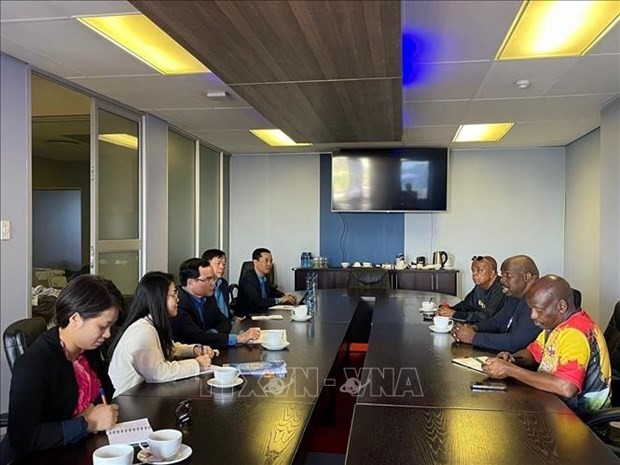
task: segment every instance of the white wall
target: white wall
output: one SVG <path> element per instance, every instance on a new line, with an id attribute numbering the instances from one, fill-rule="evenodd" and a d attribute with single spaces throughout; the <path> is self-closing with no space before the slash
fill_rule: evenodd
<path id="1" fill-rule="evenodd" d="M 167 271 L 168 267 L 168 196 L 167 192 L 168 180 L 168 123 L 152 115 L 146 115 L 145 120 L 144 142 L 145 150 L 143 178 L 145 197 L 143 210 L 144 214 L 143 222 L 144 226 L 144 267 L 142 271 Z"/>
<path id="2" fill-rule="evenodd" d="M 600 255 L 600 130 L 597 129 L 567 146 L 566 151 L 566 211 L 565 234 L 565 271 L 564 276 L 572 286 L 582 292 L 582 305 L 594 319 L 600 323 L 599 313 Z"/>
<path id="3" fill-rule="evenodd" d="M 602 256 L 600 262 L 600 324 L 605 328 L 610 318 L 614 305 L 620 298 L 620 99 L 617 99 L 614 104 L 607 107 L 601 112 L 600 177 L 600 249 Z"/>
<path id="4" fill-rule="evenodd" d="M 232 156 L 230 164 L 230 250 L 227 251 L 230 281 L 237 282 L 242 262 L 250 260 L 252 251 L 258 247 L 266 247 L 272 251 L 276 265 L 279 288 L 287 292 L 294 289 L 294 275 L 291 269 L 299 264 L 301 251 L 319 250 L 319 155 L 288 155 L 264 155 Z"/>
<path id="5" fill-rule="evenodd" d="M 492 255 L 498 260 L 498 267 L 505 258 L 518 254 L 526 254 L 534 259 L 542 274 L 563 273 L 563 242 L 565 171 L 565 148 L 542 148 L 535 149 L 478 150 L 451 150 L 450 159 L 449 203 L 447 212 L 439 213 L 405 214 L 405 250 L 409 261 L 414 260 L 417 255 L 425 255 L 428 261 L 433 250 L 444 250 L 455 256 L 455 267 L 460 270 L 460 297 L 472 288 L 470 267 L 472 255 Z"/>
<path id="6" fill-rule="evenodd" d="M 31 165 L 30 68 L 22 63 L 2 55 L 0 59 L 0 119 L 1 123 L 0 144 L 0 212 L 1 220 L 11 220 L 11 240 L 0 242 L 0 290 L 0 332 L 3 333 L 6 327 L 15 320 L 28 317 L 30 312 L 31 225 L 30 217 L 31 203 Z M 4 412 L 8 410 L 8 396 L 11 376 L 3 348 L 0 360 L 1 387 L 0 394 L 0 410 Z"/>

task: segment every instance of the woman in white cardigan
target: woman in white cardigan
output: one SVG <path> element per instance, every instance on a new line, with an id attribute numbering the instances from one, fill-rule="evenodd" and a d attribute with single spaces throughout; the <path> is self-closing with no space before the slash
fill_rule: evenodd
<path id="1" fill-rule="evenodd" d="M 148 272 L 143 276 L 138 285 L 127 317 L 110 348 L 111 359 L 109 369 L 109 375 L 115 389 L 116 396 L 145 381 L 149 383 L 158 383 L 170 381 L 198 374 L 210 366 L 214 351 L 207 347 L 180 344 L 173 341 L 169 318 L 177 316 L 178 298 L 172 275 L 161 272 Z"/>

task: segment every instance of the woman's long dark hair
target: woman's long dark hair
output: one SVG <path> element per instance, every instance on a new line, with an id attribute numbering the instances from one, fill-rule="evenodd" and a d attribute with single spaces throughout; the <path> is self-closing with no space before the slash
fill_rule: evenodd
<path id="1" fill-rule="evenodd" d="M 119 340 L 129 326 L 138 320 L 149 315 L 151 316 L 155 328 L 156 328 L 165 359 L 170 360 L 172 355 L 173 341 L 172 333 L 167 306 L 167 301 L 170 284 L 174 283 L 173 275 L 167 273 L 154 271 L 146 273 L 139 282 L 132 300 L 129 312 L 122 326 L 110 347 L 109 354 L 110 360 Z"/>

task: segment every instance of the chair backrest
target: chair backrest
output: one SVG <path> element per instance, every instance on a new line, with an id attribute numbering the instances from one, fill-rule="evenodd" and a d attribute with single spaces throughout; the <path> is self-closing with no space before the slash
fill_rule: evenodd
<path id="1" fill-rule="evenodd" d="M 364 268 L 362 269 L 355 269 L 350 271 L 347 287 L 349 290 L 356 291 L 380 291 L 387 292 L 391 289 L 389 275 L 385 270 L 378 268 Z"/>
<path id="2" fill-rule="evenodd" d="M 613 313 L 604 334 L 610 357 L 611 366 L 613 371 L 616 376 L 620 376 L 620 350 L 620 300 L 615 305 Z"/>
<path id="3" fill-rule="evenodd" d="M 574 304 L 577 309 L 581 309 L 582 299 L 582 293 L 578 290 L 574 288 L 571 288 L 573 294 L 573 298 Z"/>
<path id="4" fill-rule="evenodd" d="M 253 261 L 245 261 L 242 265 L 240 272 L 238 283 L 240 283 L 247 272 L 252 271 L 254 267 Z M 267 277 L 267 279 L 271 287 L 277 288 L 275 276 L 276 276 L 275 265 L 274 265 L 271 272 Z"/>
<path id="5" fill-rule="evenodd" d="M 5 330 L 3 336 L 3 341 L 6 355 L 9 366 L 12 372 L 16 360 L 25 353 L 26 349 L 42 334 L 47 330 L 47 324 L 44 318 L 40 317 L 33 317 L 16 321 L 8 326 Z"/>

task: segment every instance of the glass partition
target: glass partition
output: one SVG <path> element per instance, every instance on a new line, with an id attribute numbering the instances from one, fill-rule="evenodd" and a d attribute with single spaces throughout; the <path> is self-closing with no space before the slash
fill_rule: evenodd
<path id="1" fill-rule="evenodd" d="M 220 166 L 219 153 L 204 145 L 200 145 L 200 216 L 200 231 L 199 252 L 201 253 L 208 248 L 220 248 L 220 198 L 219 194 L 220 190 Z"/>

